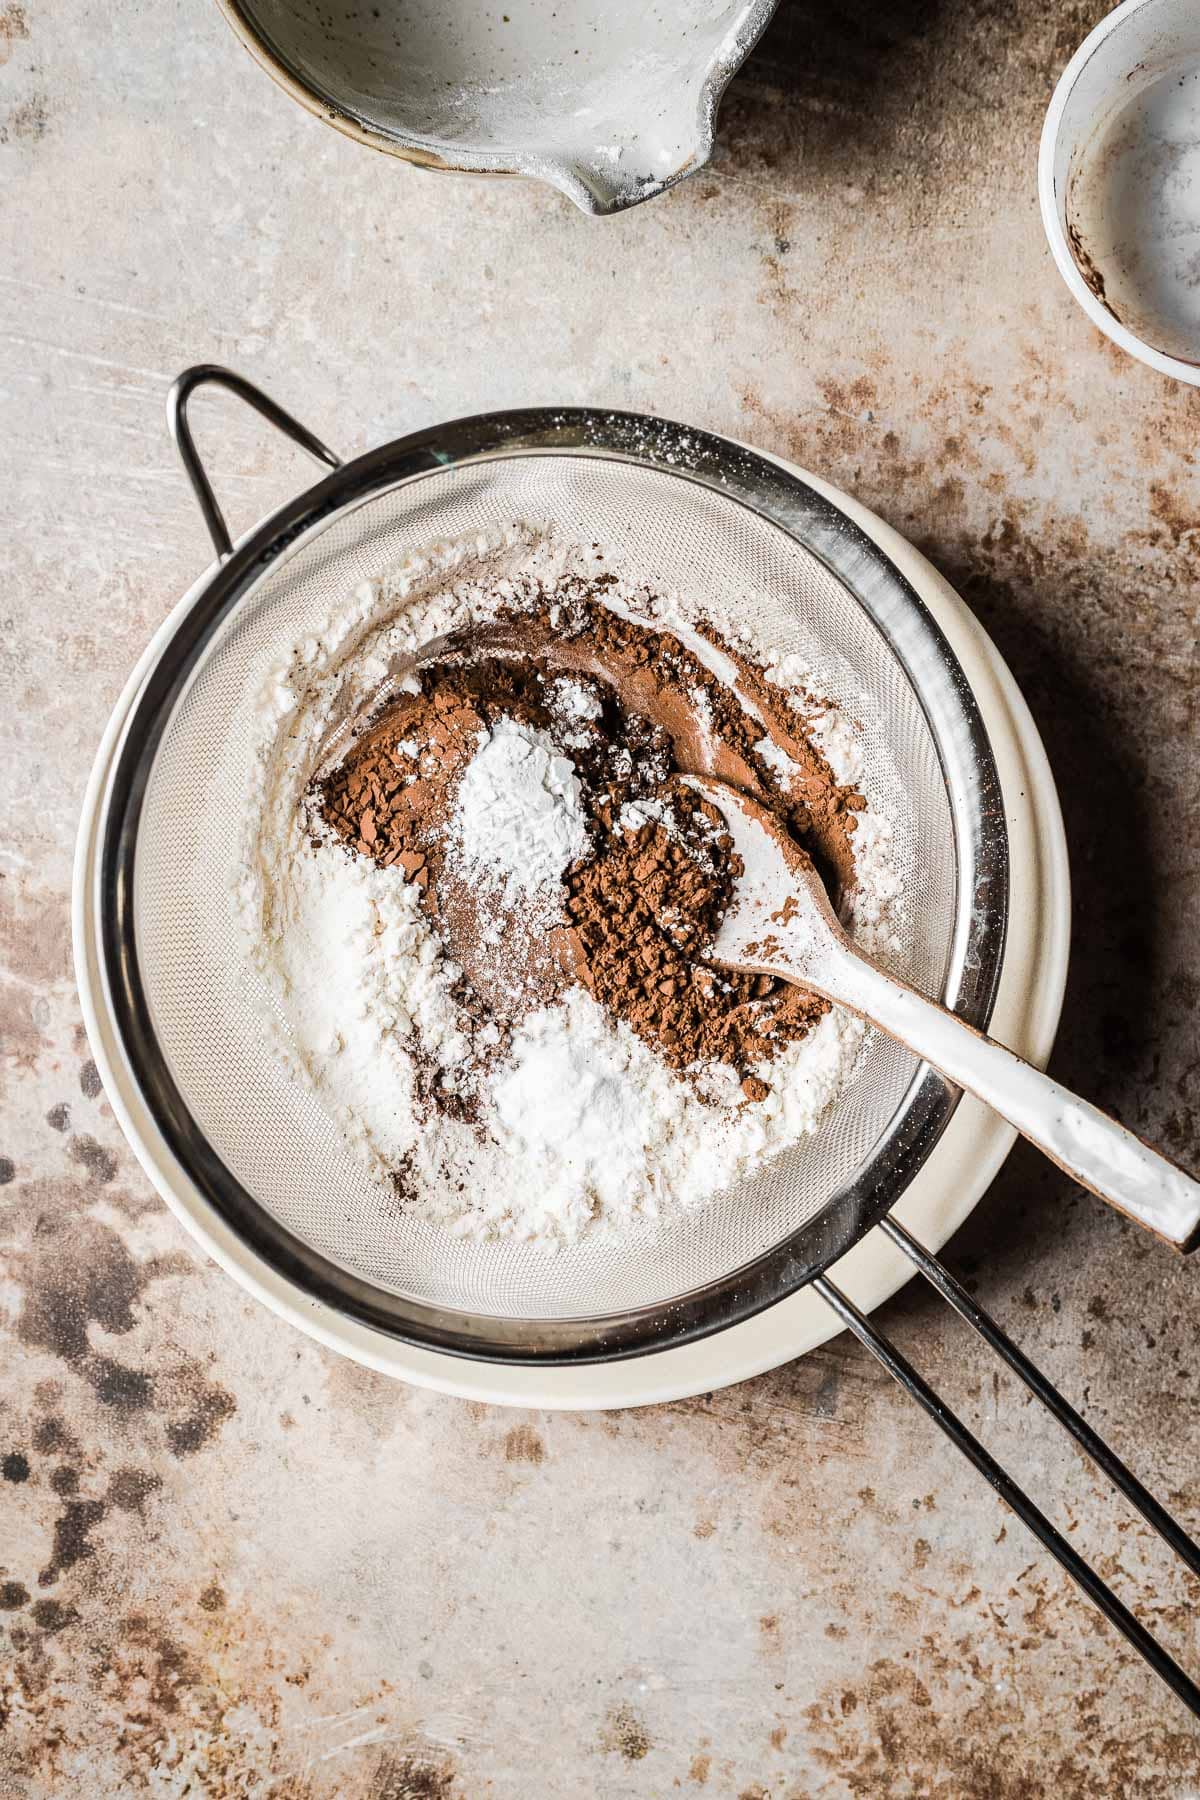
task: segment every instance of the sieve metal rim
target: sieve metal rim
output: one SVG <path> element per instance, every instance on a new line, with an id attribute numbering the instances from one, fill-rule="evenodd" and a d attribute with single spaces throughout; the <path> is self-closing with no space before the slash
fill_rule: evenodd
<path id="1" fill-rule="evenodd" d="M 138 961 L 133 905 L 133 872 L 142 802 L 160 738 L 208 643 L 265 572 L 346 513 L 422 474 L 502 457 L 563 454 L 618 459 L 708 486 L 774 523 L 824 563 L 886 640 L 927 718 L 942 767 L 954 824 L 959 885 L 955 938 L 941 996 L 974 1025 L 986 1026 L 997 986 L 1004 944 L 1008 882 L 1007 838 L 996 770 L 981 718 L 960 665 L 918 595 L 881 550 L 838 508 L 794 475 L 742 446 L 670 421 L 587 409 L 533 409 L 461 419 L 407 435 L 342 466 L 261 522 L 196 586 L 191 605 L 161 646 L 130 705 L 112 762 L 98 822 L 101 846 L 95 893 L 101 978 L 131 1074 L 156 1125 L 199 1193 L 242 1242 L 300 1292 L 365 1325 L 416 1346 L 481 1360 L 559 1364 L 643 1355 L 724 1329 L 787 1296 L 835 1261 L 899 1199 L 948 1123 L 959 1097 L 928 1069 L 918 1071 L 872 1156 L 816 1219 L 741 1269 L 673 1301 L 591 1318 L 519 1320 L 440 1308 L 383 1290 L 316 1251 L 259 1206 L 215 1154 L 192 1117 L 155 1040 Z M 212 499 L 197 459 L 190 473 Z"/>

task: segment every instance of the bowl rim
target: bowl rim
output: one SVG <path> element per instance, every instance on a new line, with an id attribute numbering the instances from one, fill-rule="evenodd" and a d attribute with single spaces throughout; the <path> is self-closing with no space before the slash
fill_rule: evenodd
<path id="1" fill-rule="evenodd" d="M 1165 353 L 1124 325 L 1098 297 L 1084 279 L 1072 251 L 1065 222 L 1065 195 L 1061 210 L 1055 178 L 1055 162 L 1067 106 L 1077 82 L 1094 55 L 1113 33 L 1128 29 L 1143 11 L 1164 4 L 1171 4 L 1171 0 L 1123 0 L 1084 39 L 1064 69 L 1056 85 L 1043 124 L 1039 147 L 1037 183 L 1042 224 L 1056 265 L 1072 295 L 1098 329 L 1123 350 L 1159 372 L 1194 386 L 1200 384 L 1200 360 L 1194 362 Z M 1138 58 L 1129 58 L 1130 72 L 1137 67 Z"/>
<path id="2" fill-rule="evenodd" d="M 1009 885 L 1008 841 L 995 762 L 971 689 L 944 635 L 917 593 L 878 544 L 827 496 L 771 460 L 708 433 L 637 415 L 570 409 L 485 415 L 421 431 L 372 451 L 317 483 L 248 533 L 231 556 L 203 576 L 153 640 L 121 700 L 97 759 L 83 820 L 76 869 L 77 964 L 82 992 L 99 975 L 93 1008 L 160 1142 L 147 1141 L 130 1115 L 121 1119 L 148 1171 L 170 1200 L 175 1174 L 160 1179 L 161 1146 L 185 1177 L 189 1219 L 199 1206 L 232 1230 L 250 1253 L 282 1275 L 305 1303 L 328 1306 L 364 1326 L 424 1349 L 481 1360 L 549 1365 L 639 1356 L 716 1333 L 774 1304 L 839 1257 L 895 1203 L 930 1155 L 960 1098 L 928 1069 L 918 1069 L 899 1107 L 887 1143 L 831 1201 L 801 1252 L 801 1231 L 695 1295 L 590 1321 L 539 1321 L 539 1340 L 531 1344 L 526 1323 L 458 1313 L 390 1295 L 338 1267 L 267 1214 L 208 1147 L 157 1047 L 139 971 L 132 895 L 139 811 L 158 738 L 204 647 L 268 565 L 302 548 L 337 518 L 404 480 L 452 465 L 520 454 L 611 455 L 706 485 L 756 508 L 784 530 L 803 525 L 805 547 L 825 561 L 877 628 L 893 608 L 892 646 L 926 715 L 947 779 L 960 870 L 954 942 L 943 997 L 977 1027 L 988 1024 L 1002 968 Z M 946 710 L 941 726 L 929 713 L 933 696 Z M 923 678 L 913 679 L 912 656 L 925 657 Z"/>

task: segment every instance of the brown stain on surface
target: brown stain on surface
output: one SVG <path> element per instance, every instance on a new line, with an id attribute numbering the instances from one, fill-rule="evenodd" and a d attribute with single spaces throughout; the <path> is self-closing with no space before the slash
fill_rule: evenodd
<path id="1" fill-rule="evenodd" d="M 0 879 L 0 1039 L 4 1053 L 0 1060 L 0 1092 L 15 1073 L 36 1071 L 48 1047 L 39 1004 L 42 996 L 67 985 L 71 980 L 70 910 L 45 891 L 19 879 Z M 5 126 L 0 125 L 0 143 L 5 141 Z"/>
<path id="2" fill-rule="evenodd" d="M 238 1410 L 234 1395 L 223 1387 L 207 1381 L 194 1370 L 190 1377 L 192 1391 L 189 1410 L 184 1417 L 167 1423 L 166 1433 L 168 1445 L 177 1458 L 193 1456 L 215 1437 L 223 1425 Z"/>
<path id="3" fill-rule="evenodd" d="M 121 1613 L 108 1590 L 84 1590 L 71 1603 L 52 1598 L 38 1601 L 9 1628 L 16 1656 L 6 1672 L 20 1708 L 25 1752 L 21 1773 L 36 1777 L 41 1792 L 79 1792 L 77 1757 L 65 1770 L 59 1756 L 74 1753 L 58 1727 L 64 1691 L 69 1690 L 96 1717 L 100 1734 L 120 1743 L 120 1791 L 149 1791 L 153 1785 L 190 1790 L 197 1779 L 211 1800 L 237 1800 L 259 1790 L 310 1800 L 314 1789 L 294 1772 L 294 1758 L 282 1737 L 278 1683 L 292 1679 L 292 1666 L 277 1653 L 272 1629 L 279 1623 L 251 1616 L 234 1627 L 208 1613 L 206 1630 L 191 1641 L 185 1636 L 191 1616 L 185 1605 L 169 1622 L 151 1605 Z M 453 1783 L 451 1759 L 437 1751 L 400 1753 L 378 1769 L 380 1794 L 467 1800 Z M 4 1737 L 0 1734 L 0 1788 L 7 1768 Z M 65 1633 L 61 1653 L 53 1641 Z M 356 1780 L 352 1792 L 367 1792 Z"/>
<path id="4" fill-rule="evenodd" d="M 12 57 L 15 42 L 27 40 L 30 35 L 26 10 L 24 6 L 14 1 L 0 9 L 0 66 L 5 63 Z"/>
<path id="5" fill-rule="evenodd" d="M 386 1754 L 375 1770 L 366 1791 L 367 1800 L 466 1800 L 458 1783 L 456 1766 L 452 1758 L 446 1755 L 426 1757 L 413 1751 L 397 1754 Z"/>
<path id="6" fill-rule="evenodd" d="M 237 1408 L 233 1394 L 193 1358 L 141 1367 L 147 1333 L 146 1295 L 156 1284 L 194 1267 L 191 1258 L 177 1251 L 137 1259 L 117 1232 L 88 1214 L 80 1203 L 88 1191 L 48 1182 L 28 1182 L 19 1189 L 16 1201 L 0 1219 L 0 1238 L 8 1237 L 5 1259 L 22 1297 L 15 1323 L 15 1338 L 29 1353 L 54 1357 L 90 1391 L 95 1406 L 87 1427 L 105 1439 L 105 1418 L 148 1434 L 150 1451 L 187 1459 L 211 1443 Z M 44 1588 L 81 1569 L 96 1567 L 97 1536 L 109 1514 L 144 1519 L 151 1497 L 162 1487 L 162 1474 L 122 1457 L 108 1473 L 106 1487 L 97 1490 L 91 1473 L 107 1459 L 81 1445 L 79 1430 L 68 1425 L 62 1411 L 68 1394 L 77 1406 L 81 1390 L 57 1380 L 37 1384 L 46 1411 L 30 1421 L 31 1453 L 54 1461 L 39 1477 L 64 1504 L 50 1528 L 53 1545 L 36 1581 Z M 135 1356 L 111 1354 L 107 1344 L 127 1336 L 141 1346 Z"/>
<path id="7" fill-rule="evenodd" d="M 325 1388 L 328 1405 L 342 1418 L 354 1418 L 377 1444 L 394 1430 L 409 1401 L 409 1392 L 404 1383 L 338 1355 L 330 1354 L 325 1360 Z M 286 1408 L 280 1419 L 281 1427 L 286 1430 L 294 1429 L 296 1422 L 294 1412 Z"/>
<path id="8" fill-rule="evenodd" d="M 75 1608 L 52 1598 L 37 1600 L 30 1610 L 30 1617 L 39 1630 L 51 1636 L 55 1635 L 77 1622 L 79 1615 Z"/>
<path id="9" fill-rule="evenodd" d="M 81 1453 L 79 1442 L 62 1417 L 51 1411 L 37 1420 L 33 1427 L 31 1442 L 35 1451 L 46 1454 L 61 1453 L 77 1457 Z M 54 1388 L 54 1392 L 36 1392 L 35 1397 L 40 1405 L 56 1406 L 61 1398 L 58 1384 L 45 1383 L 38 1386 L 47 1390 Z"/>
<path id="10" fill-rule="evenodd" d="M 118 1158 L 114 1153 L 100 1145 L 94 1137 L 84 1134 L 71 1137 L 68 1147 L 72 1159 L 86 1168 L 92 1181 L 99 1185 L 104 1185 L 115 1179 L 119 1168 Z"/>
<path id="11" fill-rule="evenodd" d="M 70 1206 L 42 1209 L 42 1194 L 32 1196 L 36 1210 L 26 1248 L 17 1255 L 17 1271 L 25 1296 L 17 1327 L 21 1342 L 78 1366 L 91 1356 L 89 1333 L 93 1324 L 110 1336 L 130 1333 L 135 1323 L 135 1307 L 144 1287 L 143 1275 L 122 1240 L 112 1230 L 96 1221 L 73 1216 Z"/>
<path id="12" fill-rule="evenodd" d="M 133 1513 L 143 1516 L 148 1498 L 162 1487 L 162 1478 L 153 1472 L 132 1467 L 124 1467 L 116 1469 L 110 1477 L 106 1497 L 106 1504 L 126 1513 Z"/>
<path id="13" fill-rule="evenodd" d="M 105 1517 L 107 1508 L 102 1500 L 70 1499 L 53 1525 L 53 1547 L 50 1561 L 40 1572 L 37 1578 L 39 1587 L 53 1586 L 62 1575 L 96 1552 L 90 1535 Z"/>
<path id="14" fill-rule="evenodd" d="M 132 1336 L 140 1323 L 145 1292 L 156 1282 L 192 1269 L 191 1259 L 180 1252 L 138 1262 L 117 1232 L 95 1219 L 83 1215 L 71 1189 L 45 1183 L 29 1183 L 6 1221 L 14 1242 L 8 1258 L 23 1295 L 16 1328 L 19 1340 L 31 1349 L 55 1356 L 83 1378 L 104 1407 L 126 1417 L 154 1408 L 172 1414 L 165 1426 L 168 1445 L 177 1456 L 189 1456 L 209 1442 L 237 1409 L 233 1396 L 190 1359 L 151 1373 L 94 1346 L 93 1330 L 105 1337 Z"/>
<path id="15" fill-rule="evenodd" d="M 0 144 L 14 142 L 36 144 L 46 136 L 49 130 L 50 120 L 48 97 L 38 93 L 11 109 L 4 121 L 0 123 Z"/>
<path id="16" fill-rule="evenodd" d="M 945 1800 L 977 1795 L 990 1800 L 1106 1800 L 1118 1793 L 1130 1800 L 1156 1800 L 1163 1790 L 1140 1733 L 1128 1741 L 1095 1735 L 1098 1688 L 1078 1690 L 1062 1702 L 1073 1715 L 1075 1751 L 1065 1750 L 1057 1721 L 1028 1717 L 980 1662 L 965 1639 L 943 1651 L 927 1635 L 921 1659 L 936 1686 L 927 1685 L 917 1670 L 896 1659 L 880 1658 L 869 1665 L 859 1690 L 830 1691 L 806 1710 L 806 1750 L 838 1790 L 861 1800 L 874 1800 L 879 1793 Z M 1164 1768 L 1172 1766 L 1190 1739 L 1164 1716 L 1153 1732 L 1153 1757 Z M 957 1730 L 945 1706 L 948 1682 L 956 1683 L 966 1674 L 971 1692 L 956 1696 L 952 1717 L 970 1719 L 970 1731 Z"/>
<path id="17" fill-rule="evenodd" d="M 1200 563 L 1200 503 L 1195 499 L 1189 499 L 1164 481 L 1153 481 L 1149 487 L 1149 509 L 1152 517 L 1165 535 L 1169 543 L 1194 563 Z"/>
<path id="18" fill-rule="evenodd" d="M 600 1734 L 600 1749 L 606 1753 L 616 1753 L 629 1762 L 636 1762 L 645 1758 L 652 1747 L 652 1741 L 644 1723 L 632 1706 L 626 1701 L 609 1710 Z"/>
<path id="19" fill-rule="evenodd" d="M 546 1453 L 543 1440 L 536 1430 L 528 1425 L 519 1425 L 512 1428 L 506 1433 L 504 1441 L 504 1453 L 506 1462 L 521 1462 L 537 1465 L 544 1463 Z"/>
<path id="20" fill-rule="evenodd" d="M 166 1720 L 179 1713 L 187 1693 L 205 1685 L 205 1676 L 193 1656 L 159 1622 L 144 1614 L 134 1612 L 120 1621 L 122 1646 L 129 1655 L 141 1681 L 146 1685 L 149 1704 Z"/>

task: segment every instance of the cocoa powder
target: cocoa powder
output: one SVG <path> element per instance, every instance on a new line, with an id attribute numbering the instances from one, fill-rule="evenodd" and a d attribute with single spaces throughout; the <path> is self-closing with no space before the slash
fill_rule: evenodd
<path id="1" fill-rule="evenodd" d="M 747 1102 L 761 1100 L 770 1089 L 752 1070 L 808 1032 L 829 1004 L 770 977 L 736 975 L 710 964 L 705 955 L 739 871 L 718 812 L 669 780 L 673 772 L 707 770 L 748 789 L 779 813 L 837 891 L 853 878 L 852 834 L 861 796 L 839 786 L 783 696 L 740 658 L 739 683 L 765 721 L 751 721 L 737 698 L 674 635 L 622 619 L 604 607 L 602 580 L 556 593 L 539 612 L 503 615 L 486 629 L 446 640 L 418 671 L 419 693 L 400 695 L 361 727 L 339 764 L 311 793 L 312 809 L 350 848 L 420 885 L 426 911 L 463 977 L 457 993 L 477 1070 L 497 1060 L 519 1020 L 578 980 L 678 1072 L 719 1061 L 738 1072 Z M 507 910 L 454 873 L 449 829 L 459 778 L 497 720 L 506 716 L 538 731 L 574 764 L 591 833 L 589 851 L 567 871 L 556 911 Z M 592 717 L 564 713 L 555 697 L 565 679 L 584 692 Z M 765 735 L 788 754 L 796 772 L 787 779 L 754 746 Z M 469 1097 L 430 1090 L 434 1104 L 470 1115 Z"/>
<path id="2" fill-rule="evenodd" d="M 710 964 L 705 955 L 742 868 L 715 809 L 675 800 L 672 833 L 659 823 L 609 835 L 593 859 L 575 868 L 568 877 L 573 934 L 581 948 L 579 975 L 592 992 L 678 1071 L 716 1061 L 745 1072 L 809 1030 L 829 1008 L 828 1002 L 770 977 L 739 974 Z M 748 1100 L 765 1097 L 767 1086 L 747 1073 L 742 1086 Z M 709 826 L 709 833 L 697 832 L 697 819 Z"/>

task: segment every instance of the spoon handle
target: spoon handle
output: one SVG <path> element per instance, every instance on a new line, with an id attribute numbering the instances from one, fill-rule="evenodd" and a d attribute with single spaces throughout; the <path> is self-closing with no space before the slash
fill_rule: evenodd
<path id="1" fill-rule="evenodd" d="M 950 1080 L 986 1103 L 1079 1183 L 1141 1225 L 1184 1252 L 1200 1244 L 1200 1183 L 1104 1112 L 1070 1092 L 1010 1051 L 842 945 L 822 972 L 821 991 L 856 1012 L 917 1053 Z"/>

